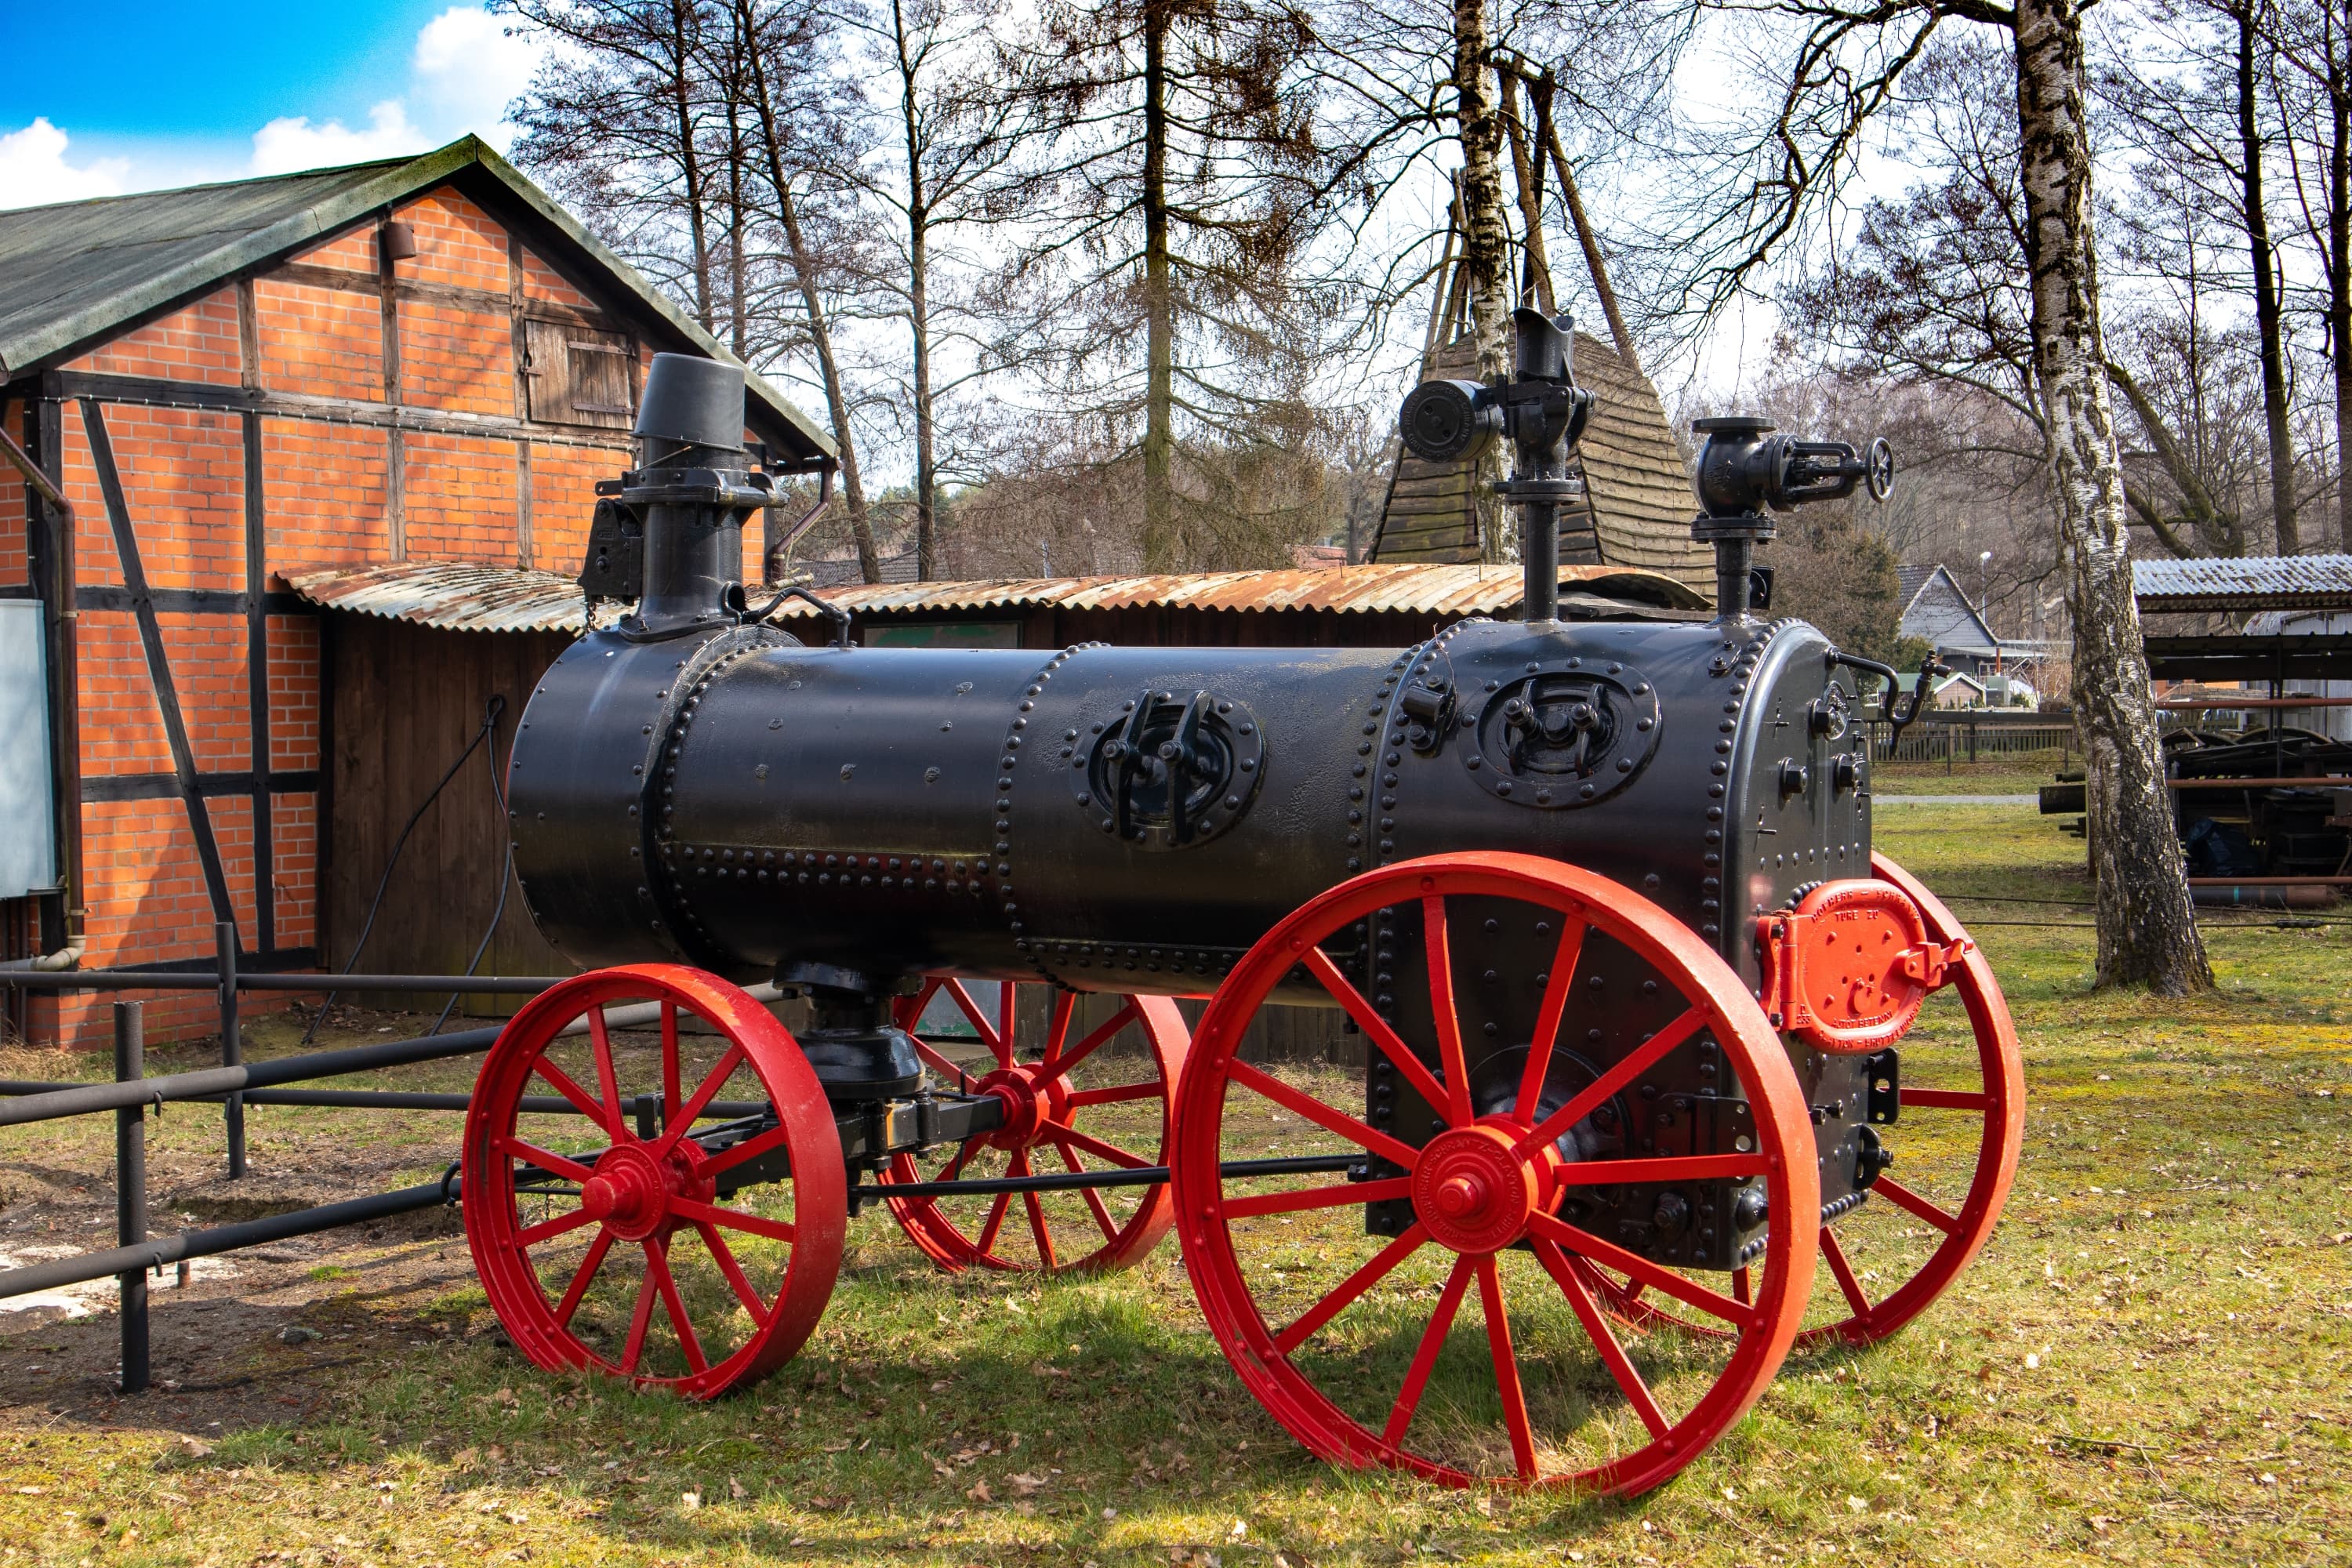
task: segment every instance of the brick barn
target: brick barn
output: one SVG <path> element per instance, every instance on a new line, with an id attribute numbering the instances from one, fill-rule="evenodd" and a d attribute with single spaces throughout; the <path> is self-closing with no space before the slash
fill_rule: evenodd
<path id="1" fill-rule="evenodd" d="M 478 727 L 489 696 L 509 703 L 494 757 L 422 824 L 382 923 L 407 933 L 370 942 L 370 969 L 460 969 L 499 897 L 503 839 L 486 784 L 530 685 L 565 638 L 484 610 L 576 572 L 599 480 L 624 469 L 642 367 L 657 350 L 730 356 L 490 148 L 469 138 L 415 159 L 0 213 L 0 720 L 12 730 L 0 790 L 0 961 L 211 967 L 215 921 L 234 921 L 245 967 L 299 971 L 348 953 L 393 836 Z M 745 417 L 772 472 L 806 471 L 829 460 L 825 437 L 755 375 Z M 54 999 L 9 989 L 13 1026 L 27 1040 L 91 1047 L 106 1038 L 102 997 Z M 404 616 L 401 584 L 457 572 L 477 580 L 471 618 Z M 210 1031 L 208 995 L 151 998 L 150 1037 Z M 297 593 L 357 572 L 380 587 L 373 616 L 336 613 Z M 487 967 L 521 973 L 543 953 L 513 899 Z M 749 541 L 746 576 L 761 580 L 761 542 Z"/>

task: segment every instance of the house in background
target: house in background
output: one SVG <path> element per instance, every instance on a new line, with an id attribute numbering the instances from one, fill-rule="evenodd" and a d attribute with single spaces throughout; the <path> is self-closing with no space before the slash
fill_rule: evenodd
<path id="1" fill-rule="evenodd" d="M 397 830 L 504 698 L 492 745 L 419 826 L 365 954 L 371 971 L 460 972 L 497 905 L 505 832 L 489 784 L 533 681 L 572 634 L 513 608 L 577 573 L 598 482 L 626 468 L 639 378 L 656 350 L 730 358 L 716 342 L 486 145 L 470 137 L 420 158 L 0 213 L 0 423 L 39 480 L 0 460 L 0 710 L 11 725 L 14 759 L 0 770 L 0 837 L 31 849 L 0 864 L 0 960 L 80 948 L 80 963 L 211 967 L 215 922 L 233 923 L 244 967 L 300 970 L 347 956 Z M 827 437 L 755 375 L 745 417 L 772 472 L 803 472 L 830 460 Z M 102 999 L 31 999 L 15 992 L 20 1037 L 91 1045 L 106 1038 Z M 562 973 L 511 899 L 485 972 Z M 200 994 L 152 999 L 150 1035 L 210 1029 L 213 1002 Z M 746 576 L 760 580 L 763 541 L 746 541 Z"/>
<path id="2" fill-rule="evenodd" d="M 1898 566 L 1900 637 L 1926 641 L 1941 653 L 1947 665 L 1981 679 L 2003 669 L 2037 664 L 2047 650 L 2041 642 L 1999 637 L 1949 570 L 1941 564 Z"/>

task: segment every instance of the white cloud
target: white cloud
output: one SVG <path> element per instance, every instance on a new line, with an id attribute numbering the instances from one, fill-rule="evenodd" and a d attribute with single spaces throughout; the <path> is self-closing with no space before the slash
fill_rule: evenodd
<path id="1" fill-rule="evenodd" d="M 511 141 L 511 128 L 505 124 L 506 109 L 526 88 L 548 47 L 541 39 L 512 34 L 509 19 L 491 16 L 478 5 L 460 5 L 441 12 L 420 30 L 412 57 L 412 97 L 425 122 L 447 132 L 443 141 L 470 132 L 502 148 Z"/>
<path id="2" fill-rule="evenodd" d="M 356 131 L 332 120 L 315 126 L 306 116 L 280 117 L 262 128 L 253 138 L 252 171 L 259 174 L 278 174 L 424 152 L 471 132 L 503 150 L 512 140 L 513 128 L 505 123 L 506 106 L 524 90 L 547 46 L 533 37 L 510 36 L 507 20 L 490 15 L 479 5 L 456 5 L 437 14 L 420 29 L 412 51 L 407 92 L 373 106 L 368 127 Z"/>
<path id="3" fill-rule="evenodd" d="M 65 161 L 69 137 L 42 116 L 23 129 L 0 135 L 0 208 L 30 206 L 121 194 L 130 169 L 128 159 L 102 158 L 77 166 Z"/>
<path id="4" fill-rule="evenodd" d="M 334 120 L 314 126 L 307 116 L 282 117 L 270 121 L 253 135 L 252 172 L 267 175 L 364 162 L 424 152 L 435 144 L 427 133 L 409 121 L 403 101 L 390 99 L 373 107 L 368 128 L 355 131 Z"/>

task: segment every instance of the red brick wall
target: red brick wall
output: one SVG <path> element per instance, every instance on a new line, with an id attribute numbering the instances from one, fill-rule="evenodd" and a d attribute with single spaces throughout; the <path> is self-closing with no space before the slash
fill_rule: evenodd
<path id="1" fill-rule="evenodd" d="M 269 572 L 278 578 L 333 566 L 364 564 L 390 560 L 387 508 L 388 432 L 381 427 L 266 417 L 262 422 L 265 494 L 267 498 L 266 557 Z"/>
<path id="2" fill-rule="evenodd" d="M 241 590 L 245 574 L 243 458 L 240 418 L 233 415 L 127 405 L 104 405 L 101 411 L 150 587 Z M 79 404 L 68 404 L 63 413 L 64 489 L 78 516 L 76 575 L 83 586 L 125 583 Z"/>
<path id="3" fill-rule="evenodd" d="M 399 264 L 402 275 L 423 280 L 488 289 L 504 295 L 509 288 L 508 237 L 503 227 L 465 196 L 446 186 L 395 209 L 394 217 L 413 226 L 418 255 Z"/>
<path id="4" fill-rule="evenodd" d="M 400 305 L 402 402 L 415 407 L 512 416 L 515 405 L 512 330 L 509 317 L 458 310 L 441 304 L 407 301 Z"/>
<path id="5" fill-rule="evenodd" d="M 215 384 L 237 385 L 241 375 L 241 358 L 235 289 L 226 287 L 196 303 L 121 336 L 63 366 L 66 370 L 113 374 L 156 376 Z"/>
<path id="6" fill-rule="evenodd" d="M 383 378 L 382 307 L 378 297 L 342 289 L 314 287 L 264 277 L 254 284 L 262 386 L 334 397 L 381 400 Z"/>
<path id="7" fill-rule="evenodd" d="M 509 564 L 516 559 L 516 455 L 510 442 L 412 432 L 407 435 L 407 531 L 409 558 Z"/>
<path id="8" fill-rule="evenodd" d="M 374 227 L 372 220 L 294 255 L 292 259 L 298 263 L 373 273 L 377 271 L 379 266 Z"/>
<path id="9" fill-rule="evenodd" d="M 0 461 L 0 584 L 21 585 L 29 582 L 26 549 L 26 485 L 13 465 Z M 0 399 L 0 427 L 22 446 L 24 432 L 24 405 Z"/>

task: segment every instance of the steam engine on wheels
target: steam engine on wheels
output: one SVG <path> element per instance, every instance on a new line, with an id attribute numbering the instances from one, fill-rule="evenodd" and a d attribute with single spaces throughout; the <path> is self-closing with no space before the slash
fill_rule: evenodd
<path id="1" fill-rule="evenodd" d="M 739 581 L 743 523 L 777 499 L 743 454 L 740 372 L 661 355 L 643 395 L 637 468 L 603 493 L 583 585 L 636 605 L 546 672 L 518 731 L 509 775 L 515 865 L 535 921 L 583 973 L 519 1012 L 486 1061 L 464 1137 L 463 1189 L 470 1247 L 496 1311 L 529 1358 L 709 1396 L 751 1383 L 794 1354 L 829 1300 L 852 1213 L 878 1203 L 942 1268 L 1109 1270 L 1137 1264 L 1172 1229 L 1206 1320 L 1244 1384 L 1318 1455 L 1460 1484 L 1492 1480 L 1636 1492 L 1669 1479 L 1748 1408 L 1800 1341 L 1872 1342 L 1907 1323 L 1952 1281 L 1994 1226 L 2019 1155 L 2022 1082 L 2005 1007 L 1987 964 L 1943 903 L 1874 850 L 1863 677 L 1894 678 L 1803 624 L 1751 614 L 1752 555 L 1776 509 L 1889 485 L 1886 448 L 1788 440 L 1759 419 L 1704 420 L 1696 534 L 1717 547 L 1719 612 L 1709 621 L 1558 619 L 1557 511 L 1578 492 L 1567 459 L 1589 409 L 1560 326 L 1522 310 L 1511 384 L 1426 383 L 1403 405 L 1407 444 L 1433 458 L 1511 442 L 1528 578 L 1523 621 L 1467 620 L 1403 650 L 1072 647 L 1051 651 L 857 647 L 839 610 L 824 645 L 789 637 Z M 1339 1008 L 1366 1047 L 1360 1082 L 1241 1048 L 1269 1004 Z M 767 984 L 809 1005 L 797 1032 L 744 988 Z M 1188 1032 L 1179 996 L 1209 999 Z"/>

